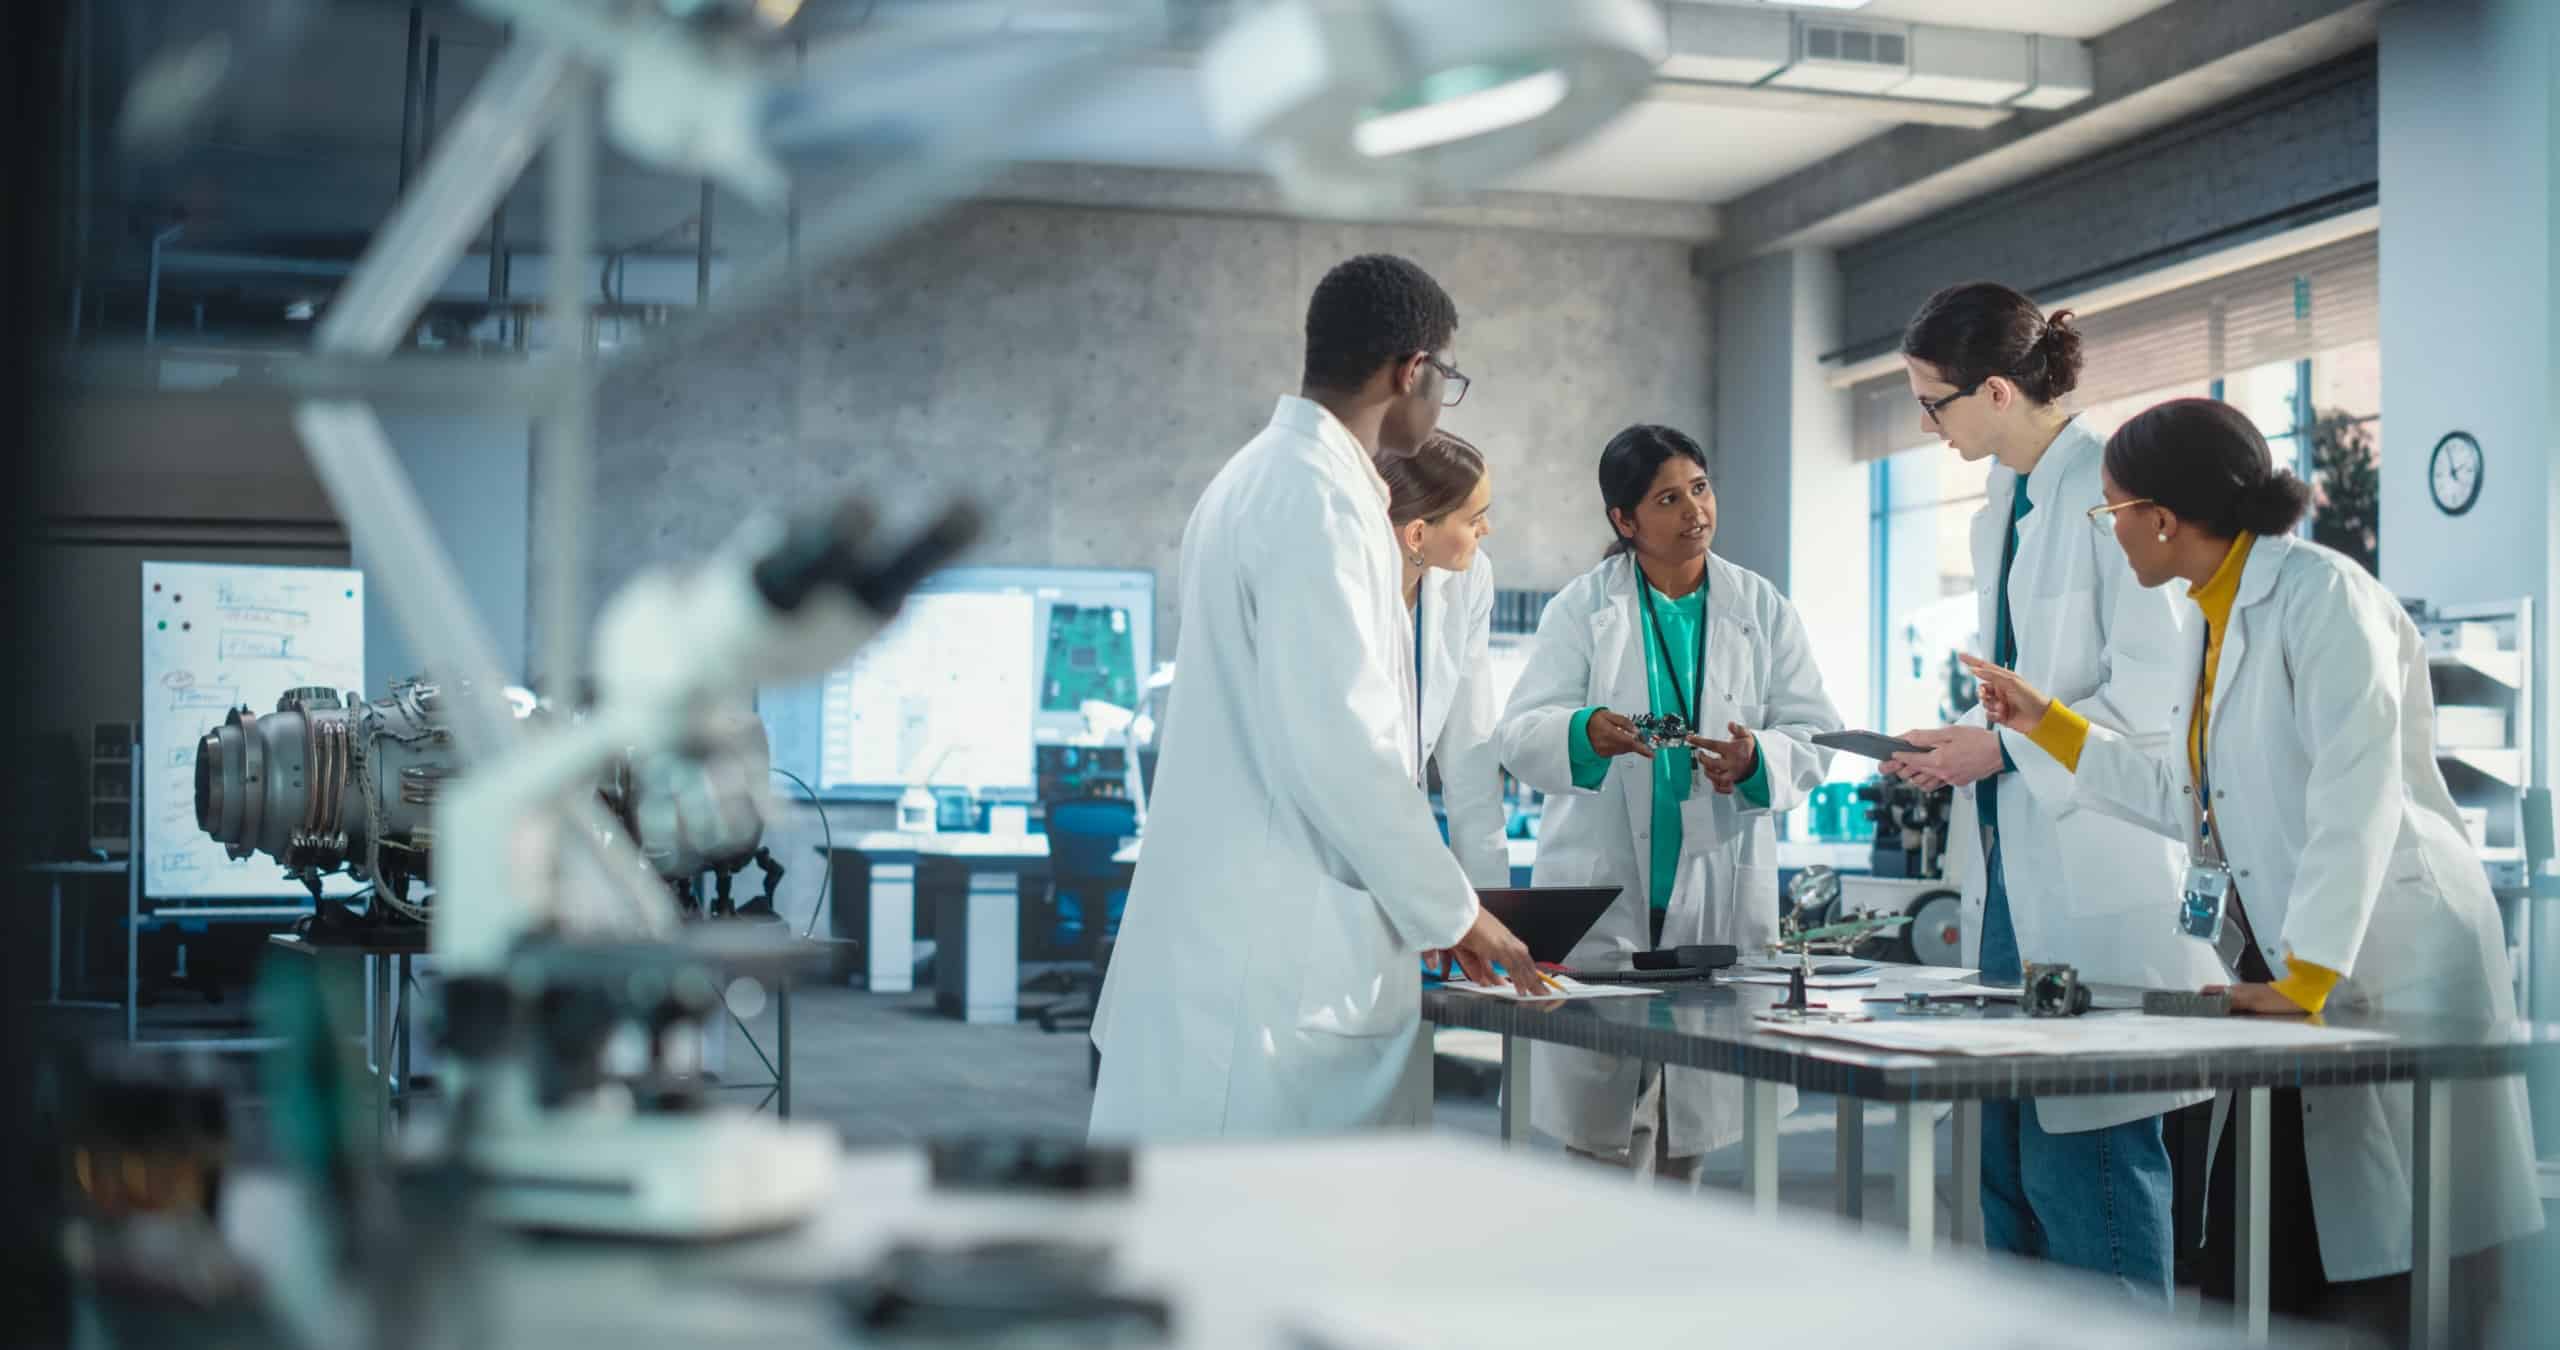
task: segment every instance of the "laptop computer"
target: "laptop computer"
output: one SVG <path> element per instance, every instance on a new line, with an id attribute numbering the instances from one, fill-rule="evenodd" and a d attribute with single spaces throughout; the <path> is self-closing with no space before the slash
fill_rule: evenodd
<path id="1" fill-rule="evenodd" d="M 1622 892 L 1618 886 L 1587 887 L 1480 888 L 1477 893 L 1483 906 L 1527 946 L 1533 958 L 1542 963 L 1559 964 Z"/>

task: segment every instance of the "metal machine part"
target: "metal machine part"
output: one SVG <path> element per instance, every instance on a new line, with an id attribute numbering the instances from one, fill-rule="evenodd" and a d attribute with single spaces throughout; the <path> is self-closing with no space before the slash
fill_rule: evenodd
<path id="1" fill-rule="evenodd" d="M 2221 1017 L 2231 1015 L 2231 1002 L 2228 993 L 2207 993 L 2177 990 L 2152 990 L 2144 992 L 2143 1013 L 2157 1016 Z"/>
<path id="2" fill-rule="evenodd" d="M 1878 778 L 1858 787 L 1856 797 L 1868 806 L 1867 814 L 1876 827 L 1870 868 L 1877 877 L 1934 878 L 1942 874 L 1953 789 L 1945 788 L 1930 791 L 1892 779 Z"/>
<path id="3" fill-rule="evenodd" d="M 1134 1183 L 1134 1154 L 1125 1146 L 1099 1145 L 1076 1139 L 1000 1136 L 961 1136 L 928 1140 L 927 1149 L 932 1183 L 936 1189 L 993 1192 L 1023 1192 L 1094 1197 L 1126 1195 Z"/>
<path id="4" fill-rule="evenodd" d="M 268 714 L 237 707 L 199 740 L 195 777 L 196 822 L 237 860 L 265 852 L 317 896 L 322 878 L 339 870 L 375 885 L 390 912 L 416 919 L 425 913 L 409 892 L 433 865 L 432 815 L 445 783 L 461 771 L 441 692 L 433 682 L 397 681 L 379 702 L 316 687 L 287 690 Z M 727 913 L 734 876 L 752 863 L 766 871 L 765 910 L 782 869 L 760 845 L 770 751 L 761 721 L 746 707 L 726 707 L 706 713 L 681 746 L 625 754 L 601 774 L 596 793 L 689 910 L 694 881 L 706 873 L 716 876 L 716 913 Z"/>
<path id="5" fill-rule="evenodd" d="M 1814 925 L 1826 921 L 1838 905 L 1842 894 L 1841 879 L 1832 867 L 1815 863 L 1798 871 L 1787 887 L 1788 916 L 1800 925 Z"/>
<path id="6" fill-rule="evenodd" d="M 268 714 L 237 706 L 198 741 L 194 794 L 197 825 L 220 842 L 233 860 L 265 852 L 317 895 L 321 877 L 341 869 L 376 884 L 395 905 L 406 905 L 410 883 L 426 873 L 431 836 L 430 819 L 442 784 L 457 763 L 436 685 L 411 681 L 396 683 L 379 703 L 319 687 L 287 690 Z"/>
<path id="7" fill-rule="evenodd" d="M 1115 1291 L 1110 1247 L 1100 1243 L 1044 1238 L 997 1239 L 947 1249 L 903 1242 L 888 1249 L 872 1267 L 856 1275 L 842 1290 L 846 1315 L 870 1338 L 889 1344 L 946 1345 L 957 1344 L 1143 1346 L 1167 1344 L 1172 1325 L 1172 1307 L 1164 1298 Z"/>
<path id="8" fill-rule="evenodd" d="M 2029 1017 L 2053 1017 L 2076 1016 L 2086 1013 L 2092 1005 L 2092 991 L 2080 982 L 2076 967 L 2065 964 L 2045 964 L 2027 963 L 2022 970 L 2022 1006 Z"/>

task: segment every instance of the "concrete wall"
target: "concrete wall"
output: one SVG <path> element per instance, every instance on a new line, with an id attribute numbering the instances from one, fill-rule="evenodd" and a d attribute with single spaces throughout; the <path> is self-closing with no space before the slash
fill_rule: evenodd
<path id="1" fill-rule="evenodd" d="M 2067 283 L 2091 284 L 2148 271 L 2368 203 L 2377 177 L 2377 101 L 2373 57 L 2368 53 L 2325 66 L 2051 174 L 1841 250 L 1843 282 L 1842 345 L 1860 353 L 1887 348 L 1920 302 L 1944 285 L 1985 277 L 2030 290 Z"/>
<path id="2" fill-rule="evenodd" d="M 957 493 L 978 499 L 993 525 L 972 562 L 1147 567 L 1159 576 L 1163 652 L 1178 633 L 1175 575 L 1180 532 L 1199 490 L 1299 380 L 1305 298 L 1327 267 L 1358 252 L 1388 250 L 1416 259 L 1449 287 L 1462 316 L 1454 355 L 1474 389 L 1445 422 L 1484 448 L 1496 472 L 1494 559 L 1504 586 L 1554 587 L 1591 566 L 1608 538 L 1592 477 L 1600 445 L 1625 423 L 1659 420 L 1705 434 L 1710 407 L 1707 292 L 1683 242 L 1418 225 L 1357 225 L 1237 216 L 981 203 L 857 265 L 810 281 L 797 316 L 781 316 L 721 342 L 662 377 L 607 380 L 600 407 L 593 592 L 600 593 L 646 564 L 702 554 L 748 513 L 809 505 L 849 489 L 874 493 L 892 526 Z"/>
<path id="3" fill-rule="evenodd" d="M 384 425 L 483 623 L 488 626 L 503 671 L 519 680 L 529 677 L 527 584 L 529 567 L 530 427 L 524 416 L 385 413 Z M 370 585 L 366 623 L 366 668 L 370 694 L 387 688 L 390 681 L 433 671 L 436 653 L 419 651 L 398 624 L 387 589 L 392 583 L 359 546 L 354 564 L 367 570 Z"/>
<path id="4" fill-rule="evenodd" d="M 1872 623 L 1868 468 L 1851 459 L 1850 400 L 1824 380 L 1820 357 L 1840 339 L 1841 272 L 1828 251 L 1802 249 L 1769 255 L 1713 279 L 1717 361 L 1715 438 L 1720 450 L 1718 551 L 1731 561 L 1768 576 L 1790 595 L 1805 623 L 1828 693 L 1846 720 L 1863 722 L 1872 704 Z"/>
<path id="5" fill-rule="evenodd" d="M 2380 286 L 2383 393 L 2382 501 L 2383 579 L 2400 595 L 2448 604 L 2534 595 L 2544 636 L 2537 720 L 2539 781 L 2553 782 L 2551 674 L 2560 651 L 2552 604 L 2560 595 L 2555 529 L 2560 522 L 2560 349 L 2560 269 L 2553 256 L 2560 211 L 2552 165 L 2560 144 L 2553 84 L 2560 79 L 2560 12 L 2543 0 L 2443 0 L 2395 6 L 2384 13 L 2381 53 L 2383 183 Z M 2480 501 L 2465 516 L 2446 517 L 2431 503 L 2428 462 L 2438 438 L 2458 428 L 2479 440 L 2486 460 Z"/>

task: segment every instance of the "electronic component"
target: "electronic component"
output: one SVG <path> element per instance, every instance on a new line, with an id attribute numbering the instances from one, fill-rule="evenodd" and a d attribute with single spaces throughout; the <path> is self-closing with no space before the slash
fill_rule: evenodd
<path id="1" fill-rule="evenodd" d="M 993 1239 L 945 1249 L 906 1242 L 891 1246 L 874 1265 L 847 1281 L 840 1294 L 846 1313 L 870 1340 L 899 1344 L 1134 1346 L 1165 1344 L 1171 1325 L 1171 1306 L 1163 1298 L 1114 1291 L 1110 1248 L 1098 1242 L 1026 1237 Z"/>
<path id="2" fill-rule="evenodd" d="M 2087 1012 L 2092 1004 L 2092 991 L 2080 982 L 2076 967 L 2065 964 L 2029 964 L 2024 965 L 2022 981 L 2022 1004 L 2029 1017 L 2077 1016 Z"/>
<path id="3" fill-rule="evenodd" d="M 1657 748 L 1682 744 L 1695 732 L 1680 714 L 1645 713 L 1633 716 L 1630 720 L 1637 735 L 1648 747 Z"/>
<path id="4" fill-rule="evenodd" d="M 932 1184 L 936 1189 L 1088 1195 L 1123 1194 L 1130 1190 L 1133 1178 L 1133 1152 L 1127 1147 L 1088 1144 L 1084 1140 L 999 1136 L 967 1136 L 928 1140 L 927 1149 Z"/>
<path id="5" fill-rule="evenodd" d="M 2231 1014 L 2231 1000 L 2227 993 L 2207 993 L 2173 990 L 2153 990 L 2144 992 L 2142 1010 L 2146 1015 L 2190 1017 L 2223 1017 Z"/>

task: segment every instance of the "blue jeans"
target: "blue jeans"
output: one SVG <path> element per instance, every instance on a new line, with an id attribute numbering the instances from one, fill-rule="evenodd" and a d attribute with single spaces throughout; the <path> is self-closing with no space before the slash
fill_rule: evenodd
<path id="1" fill-rule="evenodd" d="M 1981 1201 L 1987 1247 L 2112 1276 L 2138 1297 L 2168 1301 L 2173 1274 L 2173 1184 L 2161 1119 L 2156 1116 L 2102 1129 L 2063 1134 L 2049 1133 L 2037 1121 L 2032 1101 L 1992 1102 L 1982 1106 Z M 1987 882 L 1979 962 L 1985 983 L 2018 984 L 2023 971 L 1994 829 L 1987 846 Z"/>

